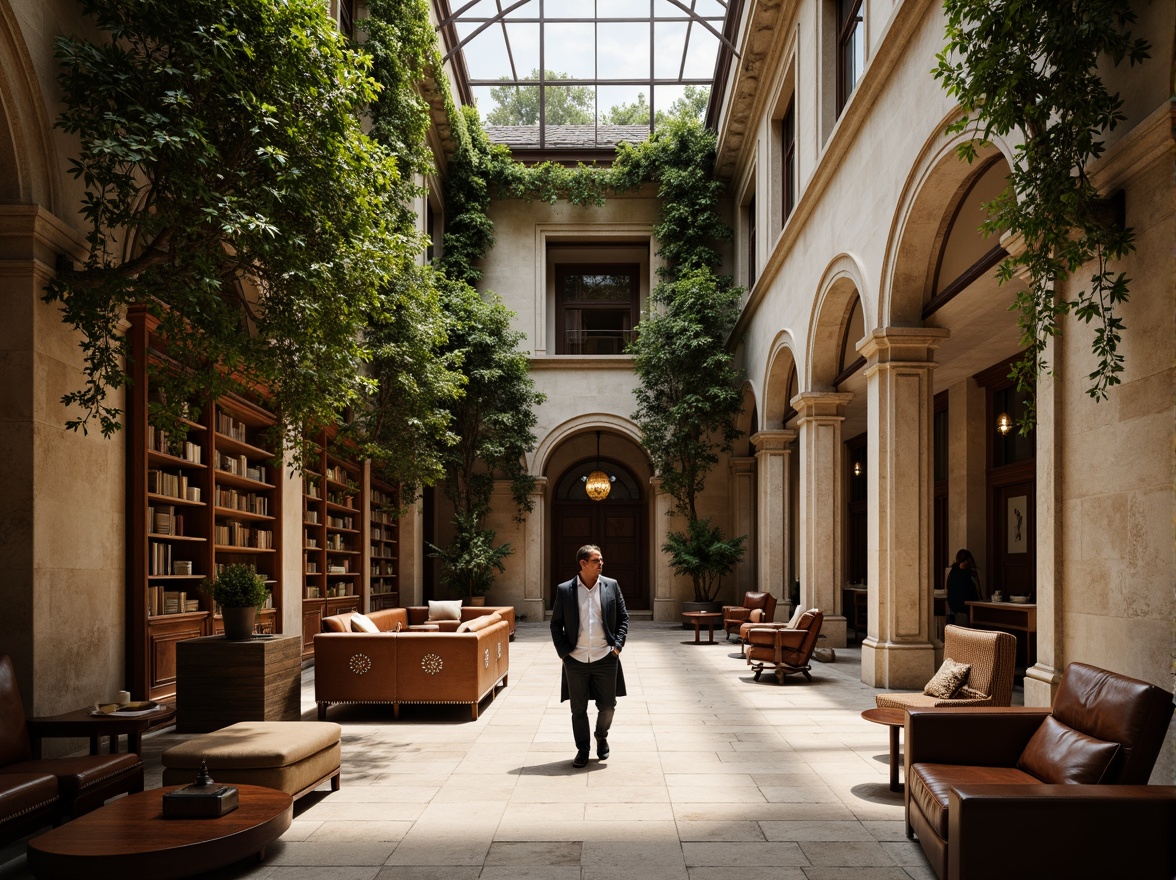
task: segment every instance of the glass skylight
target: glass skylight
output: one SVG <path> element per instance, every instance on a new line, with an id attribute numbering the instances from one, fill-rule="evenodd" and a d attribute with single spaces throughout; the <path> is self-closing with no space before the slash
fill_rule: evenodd
<path id="1" fill-rule="evenodd" d="M 471 93 L 490 138 L 518 149 L 590 149 L 643 140 L 666 114 L 685 112 L 700 115 L 705 112 L 727 11 L 727 0 L 451 0 L 438 0 L 440 28 L 451 26 L 455 40 L 449 54 L 462 53 Z"/>

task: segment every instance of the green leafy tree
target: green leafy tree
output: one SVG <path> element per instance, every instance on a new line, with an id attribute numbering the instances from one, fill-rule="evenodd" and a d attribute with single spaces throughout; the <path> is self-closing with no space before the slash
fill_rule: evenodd
<path id="1" fill-rule="evenodd" d="M 551 85 L 562 80 L 572 79 L 568 73 L 547 71 L 545 75 L 545 121 L 547 125 L 589 125 L 593 123 L 595 99 L 593 87 L 588 86 L 564 85 Z M 536 85 L 515 85 L 508 76 L 500 78 L 510 84 L 492 87 L 489 94 L 496 104 L 486 115 L 486 122 L 493 125 L 517 126 L 538 124 L 540 115 L 540 89 L 537 84 L 539 77 L 539 69 L 533 69 L 529 77 Z"/>
<path id="2" fill-rule="evenodd" d="M 650 107 L 644 93 L 638 93 L 637 100 L 631 103 L 621 102 L 602 114 L 601 123 L 611 125 L 649 125 L 650 119 Z"/>
<path id="3" fill-rule="evenodd" d="M 1032 391 L 1038 374 L 1048 368 L 1043 355 L 1049 338 L 1061 332 L 1061 321 L 1068 314 L 1096 326 L 1092 346 L 1099 364 L 1089 376 L 1089 395 L 1105 400 L 1109 388 L 1119 383 L 1124 360 L 1118 349 L 1124 325 L 1116 309 L 1129 298 L 1129 278 L 1111 266 L 1134 250 L 1134 232 L 1109 218 L 1105 202 L 1086 174 L 1087 165 L 1104 151 L 1102 136 L 1124 119 L 1120 95 L 1109 93 L 1097 68 L 1101 59 L 1135 65 L 1148 57 L 1148 44 L 1127 31 L 1136 18 L 1128 0 L 1080 0 L 1064 4 L 1029 4 L 1005 0 L 945 0 L 947 44 L 933 73 L 966 111 L 948 132 L 974 132 L 980 141 L 1018 134 L 1008 188 L 988 206 L 989 218 L 981 228 L 988 233 L 1007 230 L 1022 236 L 1026 248 L 1003 261 L 997 277 L 1006 282 L 1021 269 L 1028 270 L 1029 284 L 1016 300 L 1025 355 L 1013 368 L 1020 389 Z M 1095 267 L 1087 285 L 1065 283 L 1088 263 Z M 960 155 L 969 162 L 978 154 L 975 141 L 960 146 Z"/>
<path id="4" fill-rule="evenodd" d="M 665 491 L 675 500 L 671 512 L 687 517 L 686 532 L 671 532 L 664 548 L 677 572 L 691 575 L 696 601 L 713 601 L 722 576 L 744 554 L 743 536 L 724 542 L 716 527 L 698 517 L 697 498 L 720 454 L 729 453 L 739 432 L 734 422 L 742 406 L 737 387 L 740 377 L 726 344 L 739 312 L 742 290 L 713 272 L 721 260 L 714 244 L 731 234 L 717 208 L 722 185 L 712 177 L 716 138 L 696 119 L 684 115 L 672 117 L 643 144 L 621 150 L 615 167 L 620 183 L 649 179 L 656 181 L 663 201 L 661 217 L 654 230 L 665 262 L 631 349 L 638 379 L 636 421 L 642 432 L 642 441 Z"/>
<path id="5" fill-rule="evenodd" d="M 365 357 L 361 331 L 385 278 L 403 263 L 413 248 L 387 227 L 399 180 L 393 156 L 361 132 L 360 112 L 376 96 L 367 58 L 347 45 L 317 0 L 240 0 L 229 5 L 215 0 L 86 0 L 82 6 L 103 38 L 60 37 L 56 44 L 64 109 L 57 124 L 81 143 L 70 172 L 86 186 L 81 212 L 89 229 L 87 257 L 79 267 L 63 266 L 44 295 L 80 333 L 86 362 L 84 387 L 63 398 L 83 413 L 68 424 L 76 429 L 97 418 L 105 435 L 120 430 L 119 411 L 108 402 L 108 393 L 125 382 L 126 345 L 117 328 L 125 307 L 144 302 L 160 319 L 170 358 L 181 366 L 154 378 L 165 391 L 164 422 L 194 397 L 245 387 L 262 387 L 285 424 L 327 423 L 369 385 L 358 366 Z"/>
<path id="6" fill-rule="evenodd" d="M 710 97 L 710 88 L 705 86 L 686 85 L 684 89 L 683 95 L 672 102 L 667 110 L 659 111 L 656 115 L 656 125 L 661 125 L 673 117 L 696 120 L 700 120 L 704 117 Z"/>

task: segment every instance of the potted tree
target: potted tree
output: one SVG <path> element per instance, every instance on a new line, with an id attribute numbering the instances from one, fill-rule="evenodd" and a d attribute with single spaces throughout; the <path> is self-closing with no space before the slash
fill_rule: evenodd
<path id="1" fill-rule="evenodd" d="M 485 601 L 485 595 L 493 585 L 496 571 L 500 573 L 505 571 L 504 561 L 513 550 L 508 542 L 495 547 L 495 530 L 480 527 L 476 516 L 458 513 L 454 519 L 456 531 L 452 541 L 443 548 L 428 544 L 432 556 L 439 559 L 442 564 L 441 583 L 459 593 L 469 605 L 482 605 Z"/>
<path id="2" fill-rule="evenodd" d="M 685 610 L 719 610 L 717 601 L 723 576 L 731 572 L 744 555 L 746 536 L 740 536 L 729 540 L 725 539 L 720 528 L 708 518 L 689 520 L 685 532 L 669 532 L 662 549 L 669 557 L 675 575 L 692 577 L 696 607 L 685 607 Z"/>
<path id="3" fill-rule="evenodd" d="M 223 619 L 225 638 L 232 640 L 245 640 L 251 637 L 255 627 L 256 611 L 267 601 L 268 593 L 263 577 L 243 564 L 233 564 L 222 570 L 212 582 L 205 581 L 206 590 L 219 608 Z"/>

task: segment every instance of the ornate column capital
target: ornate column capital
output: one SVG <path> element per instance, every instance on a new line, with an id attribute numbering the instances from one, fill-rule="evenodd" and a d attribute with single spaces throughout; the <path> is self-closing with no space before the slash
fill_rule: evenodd
<path id="1" fill-rule="evenodd" d="M 933 361 L 933 352 L 950 337 L 950 331 L 945 328 L 922 328 L 890 327 L 875 329 L 858 343 L 857 350 L 867 361 L 867 371 L 880 364 L 923 363 Z"/>
<path id="2" fill-rule="evenodd" d="M 790 403 L 797 411 L 799 415 L 799 426 L 809 421 L 841 421 L 844 417 L 844 408 L 853 400 L 853 394 L 838 392 L 803 392 L 791 399 Z"/>
<path id="3" fill-rule="evenodd" d="M 791 430 L 777 429 L 760 431 L 750 437 L 750 442 L 755 446 L 757 458 L 761 453 L 772 452 L 786 451 L 791 444 L 798 437 L 798 432 Z"/>

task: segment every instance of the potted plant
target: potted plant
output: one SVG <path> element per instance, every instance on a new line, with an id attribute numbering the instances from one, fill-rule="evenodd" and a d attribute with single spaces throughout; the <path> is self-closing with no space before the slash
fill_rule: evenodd
<path id="1" fill-rule="evenodd" d="M 453 520 L 457 530 L 451 542 L 444 547 L 428 544 L 430 555 L 442 562 L 441 583 L 459 593 L 471 606 L 484 604 L 484 597 L 494 584 L 495 572 L 505 572 L 504 560 L 512 551 L 510 543 L 494 546 L 495 530 L 480 527 L 475 516 L 458 513 Z"/>
<path id="2" fill-rule="evenodd" d="M 694 610 L 719 610 L 717 600 L 723 576 L 731 572 L 744 555 L 746 535 L 728 540 L 724 538 L 722 531 L 709 518 L 689 520 L 686 532 L 669 532 L 662 549 L 670 558 L 674 574 L 691 576 L 695 601 Z"/>
<path id="3" fill-rule="evenodd" d="M 231 640 L 245 640 L 251 637 L 255 628 L 256 612 L 267 600 L 268 592 L 263 577 L 245 565 L 237 563 L 226 567 L 210 582 L 205 580 L 205 587 L 222 615 L 225 637 Z"/>

